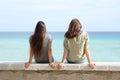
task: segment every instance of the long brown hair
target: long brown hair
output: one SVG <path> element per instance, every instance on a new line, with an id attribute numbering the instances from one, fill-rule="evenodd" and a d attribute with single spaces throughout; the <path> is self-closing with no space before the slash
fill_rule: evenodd
<path id="1" fill-rule="evenodd" d="M 46 33 L 46 27 L 44 22 L 43 21 L 39 21 L 36 26 L 34 33 L 30 38 L 30 45 L 33 51 L 33 54 L 36 56 L 40 56 L 42 49 L 43 45 L 43 41 Z"/>
<path id="2" fill-rule="evenodd" d="M 65 33 L 65 37 L 68 38 L 72 38 L 78 36 L 80 34 L 82 26 L 78 19 L 74 18 L 76 19 L 72 19 L 69 25 L 68 31 Z"/>

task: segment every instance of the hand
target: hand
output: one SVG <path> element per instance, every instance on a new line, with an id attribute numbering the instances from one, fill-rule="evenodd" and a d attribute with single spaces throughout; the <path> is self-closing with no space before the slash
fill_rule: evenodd
<path id="1" fill-rule="evenodd" d="M 30 65 L 30 63 L 28 62 L 25 63 L 25 68 L 28 68 Z"/>
<path id="2" fill-rule="evenodd" d="M 59 70 L 63 68 L 64 63 L 60 63 L 59 62 L 58 67 Z"/>
<path id="3" fill-rule="evenodd" d="M 55 68 L 56 66 L 57 65 L 53 62 L 51 62 L 50 65 L 51 68 Z"/>
<path id="4" fill-rule="evenodd" d="M 92 68 L 90 69 L 94 69 L 96 65 L 94 63 L 90 63 L 89 66 Z"/>

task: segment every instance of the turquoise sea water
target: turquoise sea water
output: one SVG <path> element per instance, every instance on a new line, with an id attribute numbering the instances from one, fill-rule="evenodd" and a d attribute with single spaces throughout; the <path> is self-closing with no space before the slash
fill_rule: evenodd
<path id="1" fill-rule="evenodd" d="M 120 60 L 120 32 L 88 32 L 90 38 L 89 49 L 90 49 L 90 53 L 92 61 L 99 62 L 119 62 Z M 33 32 L 0 32 L 0 61 L 27 61 L 29 57 L 29 38 L 32 33 Z M 52 45 L 53 55 L 54 57 L 57 62 L 60 61 L 61 61 L 63 53 L 63 46 L 64 32 L 48 32 L 52 35 L 53 41 Z"/>

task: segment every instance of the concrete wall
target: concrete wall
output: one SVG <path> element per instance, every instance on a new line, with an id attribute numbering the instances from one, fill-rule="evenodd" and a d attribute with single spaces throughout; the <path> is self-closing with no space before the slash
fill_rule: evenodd
<path id="1" fill-rule="evenodd" d="M 65 64 L 62 70 L 58 70 L 57 68 L 53 69 L 52 70 L 49 66 L 49 64 L 34 64 L 36 63 L 31 64 L 30 68 L 26 69 L 24 67 L 24 62 L 0 62 L 0 80 L 120 80 L 120 64 L 119 62 L 109 63 L 105 63 L 101 62 L 103 63 L 98 62 L 94 63 L 96 64 L 96 68 L 92 70 L 92 69 L 89 68 L 88 63 L 76 64 Z"/>

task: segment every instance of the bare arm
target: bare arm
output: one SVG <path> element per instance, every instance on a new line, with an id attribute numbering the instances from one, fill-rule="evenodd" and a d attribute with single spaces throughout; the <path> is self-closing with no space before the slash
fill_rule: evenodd
<path id="1" fill-rule="evenodd" d="M 55 68 L 56 64 L 53 62 L 52 57 L 52 48 L 50 43 L 48 46 L 48 56 L 51 68 Z"/>
<path id="2" fill-rule="evenodd" d="M 64 62 L 67 56 L 67 53 L 64 51 L 63 57 L 61 63 L 65 63 Z"/>
<path id="3" fill-rule="evenodd" d="M 33 53 L 32 49 L 30 47 L 30 52 L 29 61 L 27 62 L 32 63 Z"/>
<path id="4" fill-rule="evenodd" d="M 64 52 L 62 60 L 58 65 L 58 69 L 62 69 L 62 68 L 64 64 L 64 62 L 67 56 L 67 54 L 64 50 Z"/>
<path id="5" fill-rule="evenodd" d="M 30 65 L 31 62 L 32 64 L 33 52 L 31 47 L 30 50 L 29 61 L 25 63 L 25 68 L 28 68 Z"/>
<path id="6" fill-rule="evenodd" d="M 88 62 L 90 65 L 91 61 L 89 51 L 86 47 L 85 51 Z"/>
<path id="7" fill-rule="evenodd" d="M 51 44 L 49 44 L 48 47 L 48 52 L 49 62 L 52 63 L 52 51 Z"/>
<path id="8" fill-rule="evenodd" d="M 89 65 L 92 69 L 95 67 L 95 64 L 92 63 L 90 57 L 89 51 L 86 47 L 85 51 L 86 55 Z"/>

